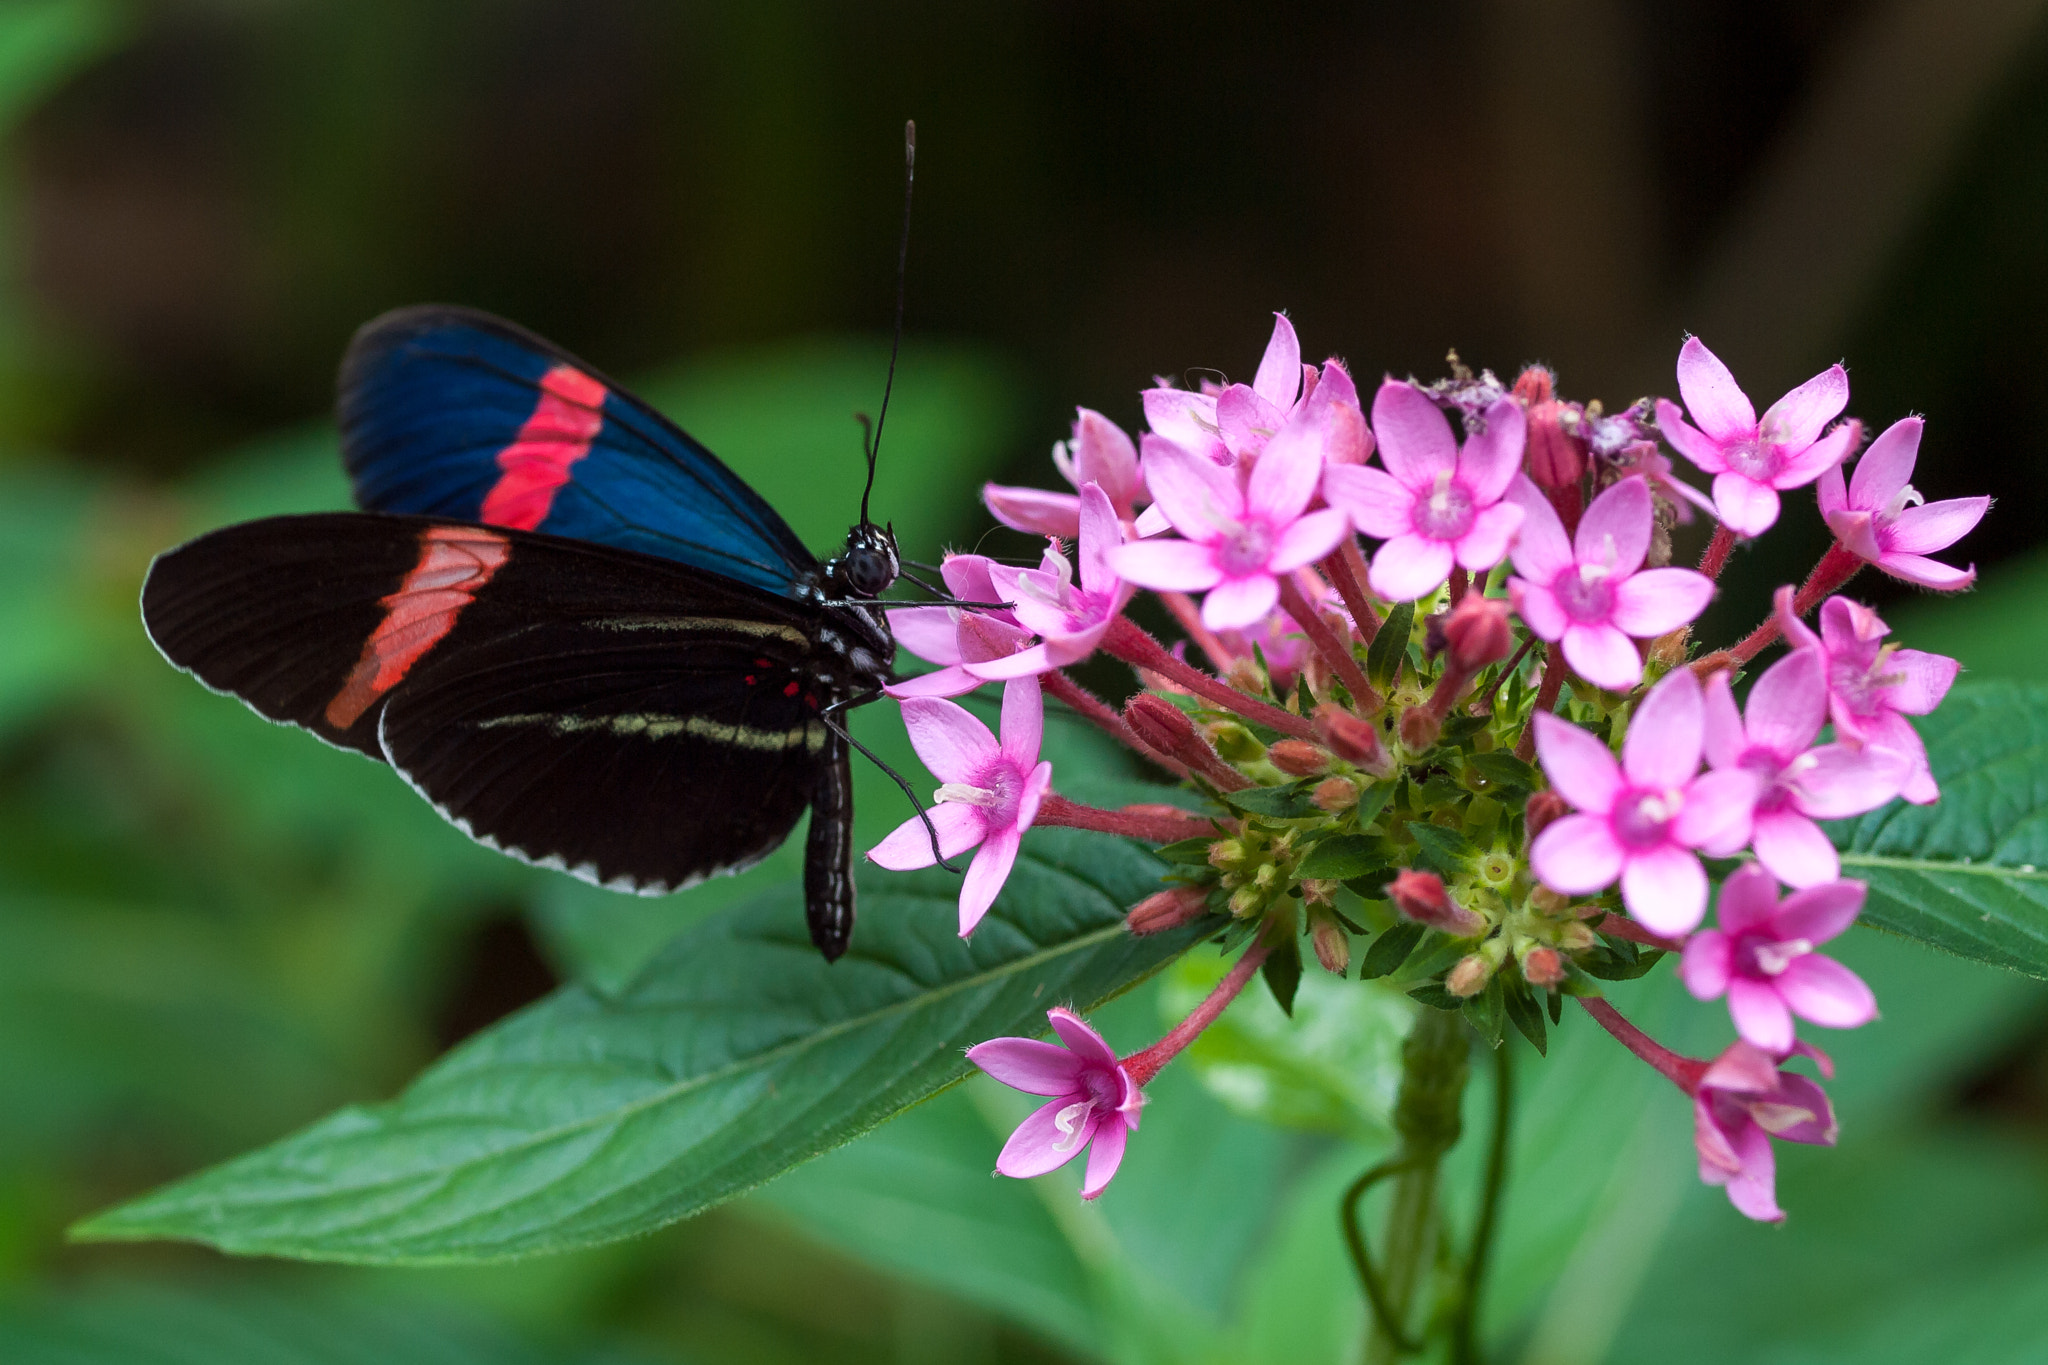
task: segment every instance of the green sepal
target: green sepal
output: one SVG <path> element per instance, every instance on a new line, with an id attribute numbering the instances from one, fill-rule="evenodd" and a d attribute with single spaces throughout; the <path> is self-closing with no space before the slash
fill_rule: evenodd
<path id="1" fill-rule="evenodd" d="M 1399 666 L 1406 658 L 1408 642 L 1413 623 L 1414 605 L 1411 601 L 1395 604 L 1381 625 L 1368 649 L 1366 667 L 1369 681 L 1383 693 L 1390 691 L 1399 675 Z"/>
<path id="2" fill-rule="evenodd" d="M 1404 965 L 1424 936 L 1425 926 L 1413 921 L 1404 921 L 1385 930 L 1371 942 L 1361 961 L 1360 980 L 1368 980 L 1390 976 Z"/>

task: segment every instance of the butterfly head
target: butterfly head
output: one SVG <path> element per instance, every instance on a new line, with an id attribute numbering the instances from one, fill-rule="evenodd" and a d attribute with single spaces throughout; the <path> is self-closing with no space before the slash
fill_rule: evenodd
<path id="1" fill-rule="evenodd" d="M 900 574 L 900 565 L 893 528 L 880 526 L 864 520 L 850 530 L 844 552 L 827 564 L 827 573 L 834 593 L 870 599 L 878 597 L 894 583 Z"/>

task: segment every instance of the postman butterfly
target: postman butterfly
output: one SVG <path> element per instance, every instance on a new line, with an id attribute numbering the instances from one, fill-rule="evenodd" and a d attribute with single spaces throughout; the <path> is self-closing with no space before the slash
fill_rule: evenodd
<path id="1" fill-rule="evenodd" d="M 588 365 L 510 322 L 470 309 L 429 305 L 393 311 L 359 330 L 341 368 L 338 411 L 344 456 L 361 512 L 274 517 L 216 530 L 156 557 L 141 593 L 150 639 L 173 665 L 268 717 L 388 764 L 464 834 L 498 851 L 617 890 L 658 895 L 752 865 L 780 845 L 808 807 L 805 889 L 809 934 L 829 961 L 847 950 L 854 917 L 850 745 L 840 713 L 873 698 L 890 678 L 895 645 L 878 598 L 902 573 L 893 532 L 861 515 L 838 556 L 819 563 L 772 508 L 699 442 Z"/>

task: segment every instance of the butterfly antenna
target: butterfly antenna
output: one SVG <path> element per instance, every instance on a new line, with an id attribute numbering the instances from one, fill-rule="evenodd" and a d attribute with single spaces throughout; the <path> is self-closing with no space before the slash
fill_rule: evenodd
<path id="1" fill-rule="evenodd" d="M 897 288 L 891 354 L 882 401 L 866 451 L 868 470 L 861 506 L 861 523 L 869 524 L 869 498 L 874 480 L 877 457 L 896 370 L 904 321 L 908 247 L 915 171 L 916 129 L 914 119 L 905 123 L 905 186 L 903 216 L 899 241 Z"/>

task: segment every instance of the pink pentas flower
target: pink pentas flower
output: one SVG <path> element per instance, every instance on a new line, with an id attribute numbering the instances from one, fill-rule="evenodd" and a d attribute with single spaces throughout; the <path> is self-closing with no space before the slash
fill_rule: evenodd
<path id="1" fill-rule="evenodd" d="M 1907 768 L 1899 794 L 1914 804 L 1931 804 L 1940 796 L 1920 737 L 1906 717 L 1931 713 L 1946 695 L 1961 667 L 1955 659 L 1882 643 L 1890 628 L 1869 608 L 1842 597 L 1831 597 L 1822 605 L 1817 633 L 1792 613 L 1793 589 L 1784 586 L 1777 594 L 1777 614 L 1788 641 L 1794 648 L 1817 650 L 1824 666 L 1830 715 L 1842 742 L 1887 752 L 1903 760 Z"/>
<path id="2" fill-rule="evenodd" d="M 1102 1036 L 1071 1011 L 1055 1007 L 1047 1015 L 1065 1047 L 1034 1039 L 1007 1037 L 982 1042 L 966 1051 L 969 1060 L 997 1081 L 1028 1094 L 1052 1097 L 1017 1127 L 998 1156 L 997 1172 L 1013 1178 L 1035 1177 L 1062 1167 L 1087 1147 L 1089 1155 L 1081 1192 L 1085 1200 L 1098 1197 L 1119 1168 L 1129 1134 L 1138 1127 L 1144 1095 Z"/>
<path id="3" fill-rule="evenodd" d="M 1077 490 L 1091 483 L 1100 486 L 1122 521 L 1132 521 L 1137 506 L 1146 500 L 1138 448 L 1122 429 L 1098 412 L 1080 407 L 1069 441 L 1057 443 L 1052 451 L 1056 468 Z M 983 490 L 984 501 L 999 522 L 1019 531 L 1072 538 L 1080 531 L 1080 501 L 1077 495 L 990 483 Z"/>
<path id="4" fill-rule="evenodd" d="M 1032 571 L 994 564 L 990 571 L 998 598 L 1012 603 L 1016 621 L 1040 637 L 1040 643 L 997 659 L 965 661 L 966 671 L 981 679 L 1000 680 L 1035 674 L 1079 662 L 1091 655 L 1135 590 L 1119 578 L 1110 566 L 1109 553 L 1123 542 L 1122 526 L 1108 496 L 1097 484 L 1084 484 L 1079 497 L 1078 584 L 1073 567 L 1056 547 L 1048 550 L 1042 568 Z"/>
<path id="5" fill-rule="evenodd" d="M 1876 809 L 1897 795 L 1911 768 L 1905 758 L 1881 749 L 1837 743 L 1813 747 L 1828 714 L 1827 679 L 1819 651 L 1796 648 L 1763 672 L 1749 691 L 1746 719 L 1735 703 L 1729 671 L 1716 672 L 1705 685 L 1705 756 L 1714 769 L 1746 769 L 1757 776 L 1760 791 L 1754 808 L 1752 846 L 1761 864 L 1790 886 L 1807 887 L 1834 881 L 1841 869 L 1836 849 L 1815 821 L 1851 817 Z"/>
<path id="6" fill-rule="evenodd" d="M 1776 521 L 1780 506 L 1779 492 L 1813 482 L 1847 455 L 1858 435 L 1854 424 L 1844 424 L 1823 435 L 1826 425 L 1843 411 L 1850 394 L 1846 372 L 1838 363 L 1780 398 L 1760 419 L 1725 365 L 1694 336 L 1683 343 L 1676 373 L 1686 411 L 1665 399 L 1657 402 L 1657 424 L 1670 445 L 1704 472 L 1713 475 L 1713 499 L 1725 526 L 1743 536 L 1758 536 Z"/>
<path id="7" fill-rule="evenodd" d="M 1454 565 L 1480 573 L 1501 562 L 1523 520 L 1523 508 L 1502 499 L 1520 469 L 1526 437 L 1526 417 L 1520 404 L 1510 396 L 1495 401 L 1483 412 L 1484 429 L 1459 446 L 1447 418 L 1433 400 L 1409 383 L 1387 380 L 1375 395 L 1371 419 L 1384 469 L 1335 464 L 1324 472 L 1324 496 L 1363 533 L 1384 540 L 1372 559 L 1368 582 L 1376 594 L 1393 601 L 1418 599 L 1445 583 Z"/>
<path id="8" fill-rule="evenodd" d="M 1955 499 L 1928 504 L 1910 484 L 1924 424 L 1918 417 L 1899 420 L 1873 441 L 1846 482 L 1839 465 L 1822 473 L 1816 490 L 1823 517 L 1844 548 L 1890 575 L 1927 588 L 1952 592 L 1969 586 L 1975 579 L 1975 568 L 1957 569 L 1926 557 L 1950 546 L 1977 525 L 1991 504 L 1989 496 Z"/>
<path id="9" fill-rule="evenodd" d="M 1348 532 L 1345 514 L 1332 509 L 1308 510 L 1322 476 L 1323 456 L 1313 433 L 1302 431 L 1297 438 L 1285 432 L 1269 444 L 1241 484 L 1237 472 L 1175 446 L 1161 445 L 1147 455 L 1146 476 L 1157 507 L 1185 540 L 1155 539 L 1111 548 L 1108 567 L 1127 582 L 1162 591 L 1206 591 L 1201 620 L 1213 631 L 1250 627 L 1275 607 L 1279 594 L 1276 578 L 1328 555 Z"/>
<path id="10" fill-rule="evenodd" d="M 1702 1182 L 1724 1187 L 1735 1209 L 1754 1220 L 1776 1222 L 1785 1218 L 1775 1199 L 1775 1161 L 1770 1139 L 1833 1146 L 1838 1131 L 1832 1107 L 1818 1083 L 1798 1073 L 1780 1070 L 1775 1058 L 1740 1039 L 1707 1067 L 1695 1090 L 1695 1140 Z M 1804 1044 L 1795 1044 L 1794 1050 L 1817 1059 L 1825 1076 L 1833 1074 L 1824 1054 Z"/>
<path id="11" fill-rule="evenodd" d="M 1519 576 L 1508 580 L 1511 602 L 1533 634 L 1547 641 L 1561 641 L 1565 659 L 1578 674 L 1599 687 L 1619 691 L 1635 687 L 1641 680 L 1643 665 L 1632 639 L 1652 639 L 1695 619 L 1711 599 L 1715 585 L 1702 574 L 1682 568 L 1643 569 L 1653 529 L 1652 498 L 1645 479 L 1629 476 L 1605 489 L 1586 509 L 1571 539 L 1549 501 L 1527 476 L 1517 475 L 1507 496 L 1525 515 L 1511 554 Z"/>
<path id="12" fill-rule="evenodd" d="M 1050 787 L 1051 763 L 1038 761 L 1043 729 L 1043 703 L 1036 676 L 1009 681 L 1004 688 L 1000 741 L 977 719 L 952 701 L 928 697 L 907 699 L 900 707 L 911 742 L 928 769 L 942 781 L 928 816 L 937 832 L 940 855 L 949 859 L 971 848 L 978 849 L 962 883 L 959 905 L 961 936 L 967 936 L 977 926 L 1014 866 L 1024 832 L 1030 828 Z M 868 859 L 890 870 L 909 870 L 934 864 L 931 841 L 923 819 L 911 818 L 868 853 Z"/>
<path id="13" fill-rule="evenodd" d="M 1700 686 L 1689 669 L 1678 668 L 1661 680 L 1642 701 L 1629 725 L 1620 764 L 1602 741 L 1569 721 L 1543 711 L 1535 715 L 1537 751 L 1554 790 L 1578 810 L 1547 825 L 1531 844 L 1531 866 L 1544 885 L 1566 895 L 1592 894 L 1620 879 L 1623 899 L 1632 916 L 1659 934 L 1682 935 L 1694 929 L 1706 911 L 1709 882 L 1694 850 L 1727 857 L 1747 843 L 1756 791 L 1755 775 L 1739 769 L 1700 775 L 1704 719 Z"/>
<path id="14" fill-rule="evenodd" d="M 1763 1051 L 1780 1056 L 1790 1051 L 1794 1042 L 1793 1015 L 1828 1028 L 1855 1028 L 1877 1017 L 1874 994 L 1854 972 L 1814 949 L 1844 932 L 1858 916 L 1866 896 L 1866 884 L 1852 880 L 1834 881 L 1800 890 L 1780 902 L 1776 880 L 1762 864 L 1746 863 L 1724 882 L 1718 902 L 1718 927 L 1695 934 L 1685 944 L 1679 975 L 1694 997 L 1705 1001 L 1727 995 L 1730 1013 L 1740 1037 Z"/>
<path id="15" fill-rule="evenodd" d="M 1299 339 L 1287 316 L 1276 313 L 1273 332 L 1251 385 L 1231 384 L 1212 392 L 1190 391 L 1161 384 L 1143 393 L 1143 404 L 1151 432 L 1190 453 L 1222 465 L 1255 456 L 1291 415 L 1305 384 Z"/>
<path id="16" fill-rule="evenodd" d="M 938 670 L 885 686 L 884 691 L 900 700 L 916 697 L 953 697 L 973 691 L 985 681 L 963 666 L 1007 657 L 1031 647 L 1033 636 L 1006 607 L 982 610 L 937 606 L 902 609 L 891 614 L 891 627 L 897 643 L 915 656 L 943 666 Z M 995 562 L 982 555 L 950 555 L 942 562 L 941 575 L 949 591 L 960 601 L 999 602 L 992 574 Z"/>

